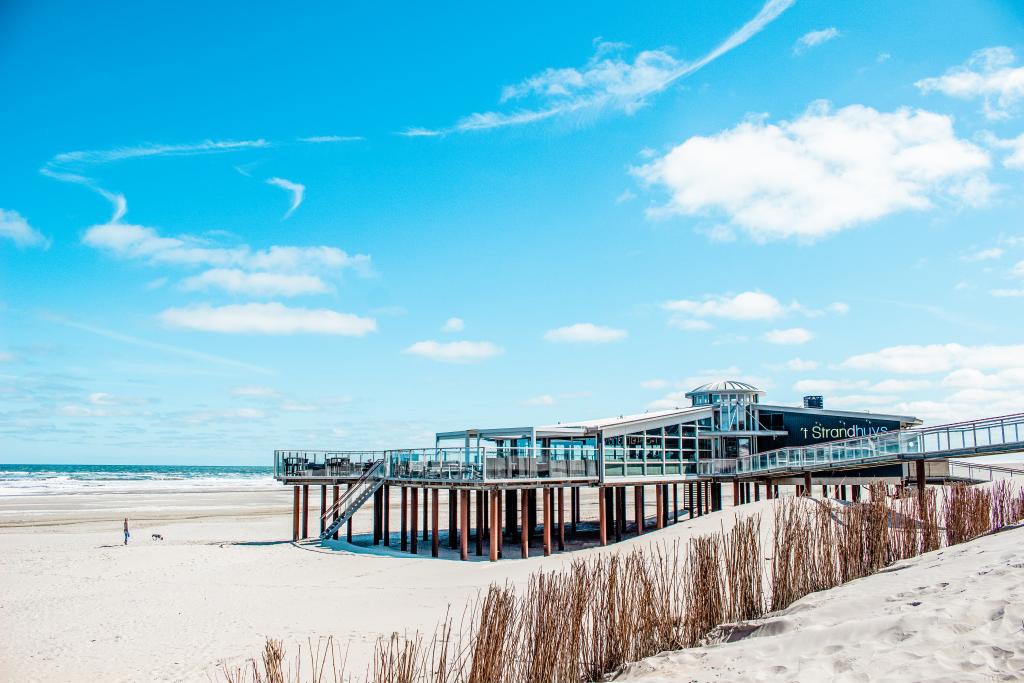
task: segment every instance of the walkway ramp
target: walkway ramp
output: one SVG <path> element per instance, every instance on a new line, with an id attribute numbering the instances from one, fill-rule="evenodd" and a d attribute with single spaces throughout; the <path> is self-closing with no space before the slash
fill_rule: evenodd
<path id="1" fill-rule="evenodd" d="M 333 538 L 340 528 L 351 519 L 361 506 L 375 494 L 385 484 L 385 474 L 384 459 L 378 459 L 369 466 L 357 482 L 347 489 L 343 495 L 324 512 L 323 519 L 325 529 L 320 535 L 321 541 Z"/>
<path id="2" fill-rule="evenodd" d="M 985 455 L 1014 453 L 1024 451 L 1024 413 L 999 417 L 987 418 L 939 426 L 889 431 L 805 446 L 781 448 L 738 458 L 703 461 L 698 463 L 701 476 L 734 478 L 739 477 L 775 476 L 836 469 L 843 469 L 933 459 L 945 459 Z"/>

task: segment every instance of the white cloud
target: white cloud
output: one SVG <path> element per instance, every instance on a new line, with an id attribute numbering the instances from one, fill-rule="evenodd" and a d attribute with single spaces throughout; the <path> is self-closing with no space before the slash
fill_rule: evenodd
<path id="1" fill-rule="evenodd" d="M 987 248 L 985 249 L 978 249 L 963 255 L 961 259 L 968 262 L 976 262 L 1000 259 L 1005 252 L 1000 248 Z"/>
<path id="2" fill-rule="evenodd" d="M 989 146 L 996 149 L 1008 150 L 1009 154 L 1003 158 L 1003 165 L 1007 168 L 1018 170 L 1024 170 L 1024 133 L 1016 137 L 1007 139 L 1002 139 L 992 134 L 986 134 L 982 136 L 982 140 Z"/>
<path id="3" fill-rule="evenodd" d="M 925 390 L 931 387 L 932 383 L 926 380 L 913 380 L 887 379 L 872 384 L 868 389 L 873 392 L 896 394 Z"/>
<path id="4" fill-rule="evenodd" d="M 267 184 L 273 185 L 283 189 L 291 194 L 291 199 L 290 207 L 282 218 L 287 219 L 299 207 L 303 200 L 305 189 L 304 185 L 279 177 L 273 177 L 266 180 Z"/>
<path id="5" fill-rule="evenodd" d="M 320 410 L 319 406 L 299 402 L 292 400 L 286 400 L 278 406 L 280 410 L 287 412 L 316 412 Z"/>
<path id="6" fill-rule="evenodd" d="M 987 374 L 976 368 L 961 368 L 951 372 L 943 378 L 941 382 L 942 386 L 960 389 L 1024 389 L 1024 358 L 1020 358 L 1020 366 L 1007 368 Z"/>
<path id="7" fill-rule="evenodd" d="M 1024 345 L 990 345 L 966 346 L 954 343 L 945 344 L 893 346 L 874 352 L 852 356 L 843 361 L 842 367 L 864 370 L 877 370 L 905 374 L 923 374 L 945 372 L 960 368 L 996 369 L 1017 367 L 1024 364 Z"/>
<path id="8" fill-rule="evenodd" d="M 556 402 L 555 398 L 550 395 L 546 394 L 527 399 L 523 401 L 523 405 L 544 406 L 554 405 Z"/>
<path id="9" fill-rule="evenodd" d="M 187 155 L 234 151 L 246 149 L 270 147 L 270 143 L 262 139 L 254 140 L 207 140 L 196 143 L 180 144 L 147 144 L 121 147 L 104 150 L 87 150 L 62 153 L 54 156 L 49 163 L 55 165 L 100 164 L 142 157 Z"/>
<path id="10" fill-rule="evenodd" d="M 277 395 L 277 391 L 271 388 L 263 386 L 241 386 L 233 389 L 232 394 L 236 396 L 245 397 L 257 398 L 272 397 Z"/>
<path id="11" fill-rule="evenodd" d="M 219 268 L 206 271 L 198 275 L 189 277 L 182 281 L 181 286 L 185 291 L 205 291 L 211 289 L 218 289 L 234 294 L 241 294 L 257 296 L 293 296 L 328 292 L 331 288 L 318 276 L 303 274 L 291 274 L 264 272 L 247 272 L 236 269 L 224 269 Z"/>
<path id="12" fill-rule="evenodd" d="M 785 312 L 785 307 L 774 297 L 761 291 L 747 291 L 734 296 L 726 295 L 706 296 L 702 301 L 688 300 L 665 301 L 663 308 L 674 313 L 682 313 L 703 318 L 710 317 L 738 320 L 767 320 L 782 316 Z"/>
<path id="13" fill-rule="evenodd" d="M 1003 298 L 1015 298 L 1024 297 L 1024 289 L 994 289 L 989 292 L 993 296 Z"/>
<path id="14" fill-rule="evenodd" d="M 0 238 L 5 238 L 11 240 L 19 247 L 36 247 L 49 248 L 50 240 L 29 224 L 27 220 L 16 211 L 0 209 Z"/>
<path id="15" fill-rule="evenodd" d="M 948 96 L 960 99 L 983 99 L 985 115 L 991 119 L 1003 119 L 1015 112 L 1016 106 L 1024 97 L 1024 67 L 1015 67 L 1016 55 L 1010 47 L 998 46 L 977 50 L 966 63 L 952 68 L 941 76 L 919 80 L 915 85 L 924 93 L 938 91 Z"/>
<path id="16" fill-rule="evenodd" d="M 690 405 L 691 400 L 685 396 L 685 391 L 672 392 L 661 398 L 647 403 L 648 408 L 655 410 L 669 410 Z"/>
<path id="17" fill-rule="evenodd" d="M 870 408 L 878 408 L 890 405 L 897 400 L 896 396 L 889 395 L 869 394 L 847 394 L 845 395 L 836 395 L 827 397 L 827 407 L 842 409 L 864 410 Z"/>
<path id="18" fill-rule="evenodd" d="M 859 385 L 855 383 L 837 380 L 823 379 L 805 379 L 793 383 L 793 390 L 797 392 L 811 394 L 823 394 L 840 390 L 854 388 Z"/>
<path id="19" fill-rule="evenodd" d="M 17 356 L 11 352 L 0 351 L 0 362 L 12 362 L 16 360 Z"/>
<path id="20" fill-rule="evenodd" d="M 991 163 L 987 151 L 955 136 L 951 117 L 903 107 L 889 114 L 858 104 L 833 111 L 827 103 L 818 102 L 795 120 L 772 124 L 756 117 L 710 137 L 694 136 L 651 163 L 633 169 L 633 173 L 651 185 L 663 186 L 671 195 L 667 204 L 650 212 L 654 215 L 723 213 L 729 221 L 724 228 L 744 230 L 757 241 L 791 238 L 811 241 L 902 210 L 927 210 L 941 197 L 963 206 L 984 202 L 993 190 L 985 172 Z"/>
<path id="21" fill-rule="evenodd" d="M 504 353 L 502 348 L 490 342 L 457 341 L 444 343 L 431 340 L 414 343 L 405 349 L 404 353 L 421 356 L 435 361 L 457 363 L 464 363 L 480 361 Z"/>
<path id="22" fill-rule="evenodd" d="M 825 29 L 810 31 L 799 38 L 793 48 L 793 53 L 799 55 L 804 53 L 812 48 L 834 39 L 840 37 L 841 33 L 836 27 L 830 27 Z"/>
<path id="23" fill-rule="evenodd" d="M 550 330 L 543 335 L 546 341 L 557 343 L 608 343 L 618 341 L 626 337 L 628 333 L 624 330 L 601 326 L 590 323 L 579 323 Z"/>
<path id="24" fill-rule="evenodd" d="M 651 380 L 648 380 L 641 382 L 641 387 L 645 389 L 654 390 L 662 389 L 667 387 L 669 383 L 663 379 L 655 379 Z"/>
<path id="25" fill-rule="evenodd" d="M 710 331 L 714 326 L 706 320 L 700 319 L 694 319 L 684 318 L 677 315 L 673 315 L 668 322 L 670 326 L 689 331 Z"/>
<path id="26" fill-rule="evenodd" d="M 625 45 L 595 40 L 595 54 L 582 68 L 549 68 L 503 89 L 501 103 L 518 102 L 523 105 L 510 111 L 491 111 L 471 114 L 447 129 L 410 128 L 400 134 L 411 136 L 426 136 L 527 124 L 569 115 L 582 116 L 600 111 L 619 111 L 629 114 L 644 106 L 648 97 L 662 91 L 679 79 L 693 73 L 752 38 L 793 4 L 794 0 L 768 0 L 754 17 L 715 48 L 694 62 L 680 61 L 664 50 L 643 50 L 630 61 L 619 56 Z"/>
<path id="27" fill-rule="evenodd" d="M 451 317 L 446 321 L 442 327 L 442 331 L 447 332 L 459 332 L 463 330 L 465 326 L 464 322 L 461 318 L 455 317 Z"/>
<path id="28" fill-rule="evenodd" d="M 815 361 L 806 360 L 799 358 L 795 358 L 787 361 L 786 365 L 787 369 L 800 372 L 805 371 L 813 370 L 819 367 L 819 363 Z"/>
<path id="29" fill-rule="evenodd" d="M 299 333 L 313 333 L 352 336 L 362 336 L 376 330 L 376 320 L 326 309 L 289 308 L 278 302 L 219 306 L 204 304 L 183 308 L 173 308 L 163 311 L 159 317 L 167 325 L 180 328 L 223 333 L 290 334 Z"/>
<path id="30" fill-rule="evenodd" d="M 361 273 L 369 272 L 370 257 L 364 255 L 350 255 L 338 248 L 326 246 L 303 247 L 289 246 L 273 246 L 265 250 L 254 250 L 247 245 L 223 247 L 213 245 L 206 239 L 189 235 L 162 237 L 154 228 L 113 222 L 89 227 L 82 239 L 83 243 L 121 258 L 145 260 L 150 263 L 190 266 L 239 267 L 247 269 L 286 272 L 301 270 L 336 270 L 349 268 Z"/>
<path id="31" fill-rule="evenodd" d="M 763 337 L 766 342 L 778 345 L 798 345 L 806 343 L 814 337 L 813 333 L 803 328 L 798 327 L 794 328 L 771 330 L 765 333 Z"/>
<path id="32" fill-rule="evenodd" d="M 360 141 L 364 140 L 365 138 L 361 136 L 321 135 L 323 136 L 314 136 L 298 138 L 300 142 L 315 144 L 328 143 L 334 143 Z"/>

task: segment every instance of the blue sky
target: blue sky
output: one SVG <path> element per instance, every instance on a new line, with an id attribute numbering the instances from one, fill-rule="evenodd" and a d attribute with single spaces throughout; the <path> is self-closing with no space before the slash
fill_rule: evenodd
<path id="1" fill-rule="evenodd" d="M 0 150 L 0 459 L 10 462 L 102 462 L 265 463 L 274 447 L 382 448 L 428 445 L 435 430 L 592 417 L 682 404 L 682 392 L 708 378 L 753 380 L 781 402 L 823 392 L 828 406 L 915 414 L 931 422 L 1024 410 L 1024 225 L 1020 220 L 1024 157 L 1024 11 L 1013 2 L 891 4 L 755 1 L 404 6 L 307 3 L 299 10 L 279 4 L 6 3 L 0 11 Z"/>

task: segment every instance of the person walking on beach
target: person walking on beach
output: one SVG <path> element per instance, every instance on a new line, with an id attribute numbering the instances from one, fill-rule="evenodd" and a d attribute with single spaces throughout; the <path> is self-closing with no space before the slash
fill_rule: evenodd
<path id="1" fill-rule="evenodd" d="M 129 537 L 130 535 L 129 531 L 128 518 L 124 518 L 124 545 L 128 544 Z"/>

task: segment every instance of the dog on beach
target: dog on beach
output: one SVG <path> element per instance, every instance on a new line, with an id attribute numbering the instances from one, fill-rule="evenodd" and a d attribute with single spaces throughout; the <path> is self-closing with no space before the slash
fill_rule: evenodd
<path id="1" fill-rule="evenodd" d="M 154 533 L 153 535 L 152 533 L 152 540 L 157 541 L 162 541 L 164 540 L 162 535 Z"/>

